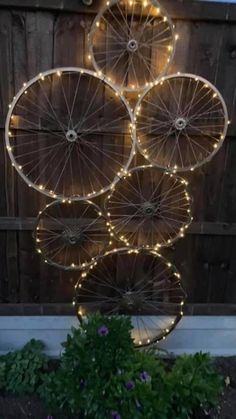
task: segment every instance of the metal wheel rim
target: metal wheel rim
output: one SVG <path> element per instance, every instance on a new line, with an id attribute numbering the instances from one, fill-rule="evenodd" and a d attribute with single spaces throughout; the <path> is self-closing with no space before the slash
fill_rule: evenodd
<path id="1" fill-rule="evenodd" d="M 189 195 L 187 188 L 188 182 L 180 176 L 174 175 L 168 172 L 163 172 L 162 177 L 167 176 L 169 180 L 173 179 L 176 183 L 173 188 L 179 187 L 184 190 L 181 193 L 185 194 L 186 198 L 185 202 L 181 202 L 181 205 L 186 206 L 186 221 L 180 222 L 179 220 L 180 227 L 178 232 L 174 234 L 173 238 L 164 240 L 164 233 L 163 236 L 163 242 L 166 242 L 158 245 L 158 243 L 142 244 L 135 244 L 134 242 L 130 243 L 128 238 L 127 240 L 125 235 L 120 226 L 120 233 L 112 220 L 112 207 L 113 206 L 109 207 L 109 203 L 116 193 L 117 189 L 121 186 L 121 182 L 129 181 L 129 176 L 138 172 L 142 172 L 149 169 L 151 170 L 155 170 L 155 167 L 151 165 L 141 166 L 130 169 L 126 176 L 123 177 L 117 187 L 113 189 L 110 193 L 106 198 L 105 203 L 105 208 L 109 224 L 110 224 L 110 231 L 118 240 L 122 242 L 127 246 L 150 249 L 152 248 L 157 250 L 162 247 L 166 247 L 171 246 L 179 239 L 184 236 L 185 232 L 191 223 L 193 219 L 191 213 L 191 204 L 192 200 Z M 171 209 L 171 204 L 168 204 L 169 210 L 172 214 L 173 217 L 173 211 L 177 208 Z M 127 216 L 130 224 L 132 221 L 133 216 Z M 124 208 L 125 206 L 126 210 L 129 204 L 126 198 Z M 168 220 L 166 226 L 166 227 L 170 228 L 168 224 L 171 220 Z M 139 233 L 139 228 L 135 228 L 138 235 Z M 134 193 L 135 197 L 138 197 L 138 192 Z M 163 213 L 168 212 L 166 206 Z M 142 200 L 142 194 L 140 191 L 140 200 Z M 118 203 L 116 202 L 115 208 L 118 208 Z M 163 217 L 163 222 L 165 223 L 164 215 Z M 174 195 L 177 196 L 176 190 Z M 140 222 L 140 226 L 144 219 Z M 162 235 L 160 232 L 159 234 L 161 237 Z M 149 228 L 153 229 L 153 226 Z M 157 229 L 157 235 L 158 233 L 158 227 Z M 182 196 L 180 200 L 182 201 Z M 155 194 L 153 198 L 154 200 Z M 169 196 L 167 199 L 169 200 Z M 161 178 L 161 171 L 160 176 Z"/>
<path id="2" fill-rule="evenodd" d="M 88 284 L 90 271 L 96 270 L 96 266 L 107 257 L 112 256 L 116 254 L 121 255 L 135 254 L 139 252 L 145 255 L 145 256 L 154 257 L 161 263 L 166 266 L 166 270 L 170 270 L 172 272 L 171 276 L 177 278 L 175 281 L 177 285 L 178 291 L 182 294 L 179 296 L 178 311 L 173 315 L 174 319 L 169 318 L 168 322 L 168 326 L 163 327 L 157 336 L 147 338 L 147 332 L 145 328 L 146 338 L 138 339 L 133 344 L 138 347 L 144 347 L 160 341 L 166 338 L 166 337 L 176 326 L 182 317 L 183 315 L 183 310 L 184 302 L 186 295 L 181 285 L 180 278 L 181 277 L 179 273 L 174 266 L 154 250 L 134 249 L 120 248 L 106 253 L 96 261 L 88 269 L 83 271 L 75 287 L 76 295 L 74 303 L 77 307 L 77 314 L 80 321 L 83 321 L 83 318 L 86 317 L 87 312 L 80 301 L 79 290 L 82 290 L 83 283 Z M 112 314 L 107 313 L 104 315 L 112 316 Z M 128 314 L 121 313 L 119 315 L 126 315 Z M 138 332 L 141 336 L 141 332 L 139 329 Z M 103 298 L 105 294 L 101 294 Z M 97 283 L 97 277 L 96 278 L 96 285 Z M 94 293 L 94 287 L 93 289 L 93 295 Z M 136 316 L 136 318 L 140 316 Z"/>
<path id="3" fill-rule="evenodd" d="M 5 125 L 5 138 L 6 148 L 12 163 L 12 165 L 17 171 L 21 177 L 27 184 L 28 186 L 33 188 L 39 192 L 45 194 L 51 198 L 58 199 L 79 200 L 90 199 L 100 195 L 110 190 L 119 180 L 127 170 L 136 152 L 134 116 L 124 96 L 117 91 L 116 87 L 103 76 L 93 71 L 77 67 L 60 67 L 62 68 L 51 69 L 44 72 L 40 73 L 28 82 L 23 84 L 23 86 L 14 97 L 12 102 L 10 103 Z M 128 159 L 121 169 L 120 173 L 116 175 L 111 183 L 100 190 L 93 193 L 90 193 L 84 196 L 66 196 L 58 194 L 52 194 L 48 189 L 43 189 L 38 185 L 33 182 L 23 173 L 22 168 L 16 161 L 13 152 L 9 132 L 10 134 L 10 123 L 13 113 L 14 108 L 20 98 L 28 88 L 40 79 L 44 80 L 44 77 L 54 74 L 59 74 L 64 72 L 72 72 L 88 75 L 100 80 L 104 85 L 108 85 L 112 90 L 121 100 L 127 112 L 127 115 L 130 120 L 130 151 Z"/>
<path id="4" fill-rule="evenodd" d="M 161 10 L 161 15 L 166 17 L 167 22 L 168 22 L 172 37 L 172 52 L 169 57 L 169 62 L 167 62 L 165 66 L 161 72 L 148 83 L 146 83 L 138 88 L 133 88 L 126 86 L 120 86 L 119 83 L 115 83 L 117 90 L 128 92 L 132 92 L 145 90 L 149 86 L 158 79 L 165 74 L 173 59 L 175 52 L 176 46 L 176 42 L 178 38 L 177 33 L 175 36 L 175 28 L 169 15 L 163 6 L 156 0 L 151 0 L 150 3 L 156 8 Z M 103 15 L 107 10 L 107 9 L 116 4 L 121 0 L 111 0 L 106 3 L 100 10 L 93 22 L 88 37 L 89 52 L 89 56 L 91 60 L 94 67 L 99 74 L 102 74 L 102 70 L 97 63 L 95 57 L 94 58 L 93 41 L 94 34 L 97 29 L 97 22 L 99 22 Z M 104 73 L 104 77 L 109 81 L 109 77 Z M 136 0 L 131 0 L 132 3 Z"/>
<path id="5" fill-rule="evenodd" d="M 223 97 L 217 88 L 211 83 L 207 80 L 200 76 L 189 73 L 176 73 L 163 77 L 155 83 L 151 87 L 146 89 L 142 94 L 138 100 L 134 112 L 134 116 L 136 124 L 136 139 L 137 147 L 139 151 L 152 165 L 160 168 L 161 169 L 170 171 L 174 173 L 178 172 L 193 171 L 199 167 L 210 161 L 214 157 L 221 147 L 225 139 L 227 133 L 229 121 L 227 108 Z M 175 167 L 169 168 L 165 165 L 160 164 L 149 157 L 147 157 L 143 148 L 139 141 L 139 132 L 138 123 L 140 107 L 142 106 L 142 102 L 145 97 L 155 86 L 163 83 L 168 80 L 174 79 L 177 78 L 186 78 L 193 79 L 196 81 L 200 81 L 211 89 L 217 96 L 221 104 L 224 115 L 224 126 L 220 140 L 219 139 L 217 148 L 213 148 L 212 152 L 206 157 L 199 162 L 190 165 L 186 167 Z"/>
<path id="6" fill-rule="evenodd" d="M 42 211 L 40 211 L 37 217 L 34 231 L 33 236 L 35 240 L 36 244 L 37 252 L 44 258 L 44 262 L 49 264 L 57 268 L 69 271 L 79 270 L 84 269 L 91 265 L 94 261 L 102 255 L 109 245 L 110 236 L 106 226 L 106 219 L 103 214 L 101 210 L 95 203 L 88 200 L 82 201 L 72 201 L 68 203 L 57 200 L 47 205 Z M 42 242 L 40 234 L 40 229 L 39 225 L 42 218 L 47 210 L 60 205 L 86 205 L 92 209 L 97 213 L 97 221 L 103 221 L 104 236 L 107 235 L 107 239 L 101 242 L 103 243 L 100 250 L 95 255 L 90 257 L 90 260 L 85 261 L 78 264 L 73 263 L 68 265 L 69 264 L 63 264 L 56 262 L 47 254 L 45 250 L 40 244 Z M 50 240 L 49 238 L 50 244 L 58 240 L 53 237 Z M 58 225 L 62 225 L 63 221 L 59 220 L 58 221 Z M 64 229 L 69 226 L 65 223 L 63 225 Z M 51 231 L 52 236 L 56 236 L 55 235 L 54 231 Z M 45 246 L 48 247 L 48 238 L 47 241 Z M 67 246 L 65 252 L 68 253 Z M 76 250 L 80 253 L 80 248 Z M 87 212 L 85 209 L 85 213 Z M 57 223 L 57 221 L 53 222 Z M 60 238 L 57 239 L 60 240 Z"/>

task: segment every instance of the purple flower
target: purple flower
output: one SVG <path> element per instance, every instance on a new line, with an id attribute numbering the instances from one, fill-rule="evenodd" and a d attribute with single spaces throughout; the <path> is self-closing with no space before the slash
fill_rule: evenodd
<path id="1" fill-rule="evenodd" d="M 127 390 L 130 391 L 134 389 L 135 388 L 135 384 L 131 381 L 129 382 L 127 382 L 126 385 Z"/>
<path id="2" fill-rule="evenodd" d="M 139 376 L 141 381 L 146 382 L 151 380 L 151 376 L 145 371 L 143 371 Z"/>
<path id="3" fill-rule="evenodd" d="M 104 325 L 100 327 L 100 329 L 99 327 L 97 331 L 98 335 L 104 337 L 102 336 L 107 336 L 109 332 L 108 328 Z"/>
<path id="4" fill-rule="evenodd" d="M 49 415 L 48 414 L 47 419 L 53 419 L 53 416 Z"/>
<path id="5" fill-rule="evenodd" d="M 112 411 L 111 414 L 112 419 L 121 419 L 121 417 L 117 411 Z"/>

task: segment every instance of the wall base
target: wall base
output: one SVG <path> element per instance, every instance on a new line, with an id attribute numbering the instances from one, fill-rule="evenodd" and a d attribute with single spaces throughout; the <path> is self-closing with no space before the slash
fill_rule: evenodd
<path id="1" fill-rule="evenodd" d="M 214 356 L 236 356 L 236 316 L 185 316 L 174 331 L 165 340 L 160 343 L 160 348 L 164 349 L 170 353 L 177 355 L 185 353 L 189 354 L 201 351 L 208 352 Z M 71 316 L 0 316 L 0 355 L 20 348 L 32 338 L 38 339 L 44 342 L 47 354 L 52 357 L 58 357 L 62 351 L 61 343 L 65 340 L 72 326 L 78 327 L 78 321 L 75 317 Z"/>

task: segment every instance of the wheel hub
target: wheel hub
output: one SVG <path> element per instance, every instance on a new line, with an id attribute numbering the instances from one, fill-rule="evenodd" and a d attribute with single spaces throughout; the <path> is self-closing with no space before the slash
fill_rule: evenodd
<path id="1" fill-rule="evenodd" d="M 142 205 L 142 211 L 144 216 L 148 218 L 151 217 L 152 217 L 156 214 L 157 210 L 156 206 L 153 204 L 149 202 L 147 202 Z"/>
<path id="2" fill-rule="evenodd" d="M 68 245 L 72 246 L 80 244 L 84 241 L 83 233 L 81 229 L 77 226 L 73 226 L 75 227 L 65 228 L 65 229 L 62 233 L 62 235 L 64 242 Z"/>
<path id="3" fill-rule="evenodd" d="M 66 138 L 68 142 L 75 142 L 77 140 L 78 136 L 75 130 L 68 130 L 66 133 Z"/>
<path id="4" fill-rule="evenodd" d="M 132 39 L 128 41 L 127 46 L 127 50 L 130 52 L 135 52 L 138 48 L 138 42 L 134 39 Z"/>
<path id="5" fill-rule="evenodd" d="M 184 118 L 180 117 L 178 118 L 174 121 L 174 125 L 176 129 L 180 131 L 184 129 L 187 125 L 187 120 Z"/>
<path id="6" fill-rule="evenodd" d="M 132 312 L 133 310 L 137 310 L 141 309 L 142 302 L 139 295 L 136 292 L 132 291 L 128 291 L 124 293 L 121 300 L 121 304 L 122 308 L 128 311 Z"/>

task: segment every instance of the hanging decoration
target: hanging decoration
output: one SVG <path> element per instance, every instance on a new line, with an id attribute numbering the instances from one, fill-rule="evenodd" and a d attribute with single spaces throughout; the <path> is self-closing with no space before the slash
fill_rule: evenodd
<path id="1" fill-rule="evenodd" d="M 188 74 L 165 75 L 172 61 L 178 36 L 170 18 L 159 2 L 155 0 L 108 0 L 96 16 L 88 36 L 88 58 L 93 64 L 95 71 L 74 67 L 52 69 L 39 74 L 24 85 L 9 105 L 5 133 L 6 147 L 13 166 L 28 185 L 53 200 L 38 216 L 34 235 L 38 252 L 47 263 L 64 270 L 79 270 L 74 302 L 80 321 L 91 311 L 98 310 L 107 315 L 128 315 L 132 317 L 134 345 L 140 347 L 161 341 L 172 331 L 182 317 L 185 297 L 180 274 L 172 264 L 160 255 L 160 247 L 171 245 L 184 234 L 191 222 L 191 199 L 187 189 L 188 182 L 175 174 L 184 171 L 192 171 L 210 160 L 223 144 L 229 123 L 226 105 L 219 91 L 209 82 L 200 76 Z M 137 150 L 148 160 L 149 165 L 129 168 Z M 126 248 L 110 248 L 115 242 L 117 238 Z M 104 211 L 91 200 L 99 196 Z M 131 108 L 131 102 L 136 100 L 135 110 Z"/>
<path id="2" fill-rule="evenodd" d="M 45 262 L 60 268 L 67 270 L 75 270 L 83 268 L 92 263 L 93 259 L 102 254 L 110 244 L 110 236 L 106 224 L 106 220 L 103 216 L 99 207 L 90 201 L 70 201 L 66 204 L 61 201 L 55 201 L 50 204 L 39 214 L 35 231 L 35 238 L 38 252 L 44 257 Z"/>
<path id="3" fill-rule="evenodd" d="M 110 225 L 110 230 L 122 241 L 128 246 L 152 248 L 157 249 L 163 246 L 170 246 L 174 241 L 183 236 L 191 221 L 190 197 L 186 189 L 187 181 L 170 173 L 161 171 L 157 168 L 150 166 L 143 166 L 131 170 L 118 184 L 108 197 L 105 204 Z"/>
<path id="4" fill-rule="evenodd" d="M 40 74 L 24 85 L 10 105 L 6 123 L 6 141 L 7 149 L 13 165 L 28 185 L 52 198 L 61 199 L 82 199 L 94 197 L 107 191 L 119 180 L 122 173 L 127 170 L 134 153 L 133 115 L 123 96 L 119 95 L 113 86 L 109 83 L 104 81 L 103 77 L 91 71 L 78 68 L 69 67 L 50 70 Z"/>
<path id="5" fill-rule="evenodd" d="M 76 298 L 74 303 L 78 304 L 78 308 L 79 318 L 82 320 L 86 313 L 93 311 L 99 311 L 104 314 L 109 315 L 127 315 L 131 316 L 133 327 L 132 336 L 136 346 L 145 346 L 163 339 L 170 333 L 179 321 L 183 314 L 183 308 L 185 296 L 180 280 L 180 275 L 176 268 L 155 251 L 151 250 L 126 249 L 116 249 L 107 253 L 92 264 L 89 269 L 82 272 L 76 286 Z"/>
<path id="6" fill-rule="evenodd" d="M 89 37 L 89 42 L 90 52 L 88 57 L 92 62 L 96 70 L 106 75 L 106 78 L 111 80 L 119 89 L 127 91 L 136 91 L 144 89 L 165 73 L 172 60 L 175 49 L 175 44 L 178 38 L 178 34 L 174 34 L 174 27 L 170 18 L 167 13 L 157 0 L 114 0 L 107 2 L 97 15 L 92 25 Z"/>
<path id="7" fill-rule="evenodd" d="M 192 170 L 209 161 L 216 153 L 222 145 L 226 135 L 228 124 L 228 115 L 226 105 L 219 91 L 209 82 L 202 77 L 190 74 L 177 74 L 164 77 L 142 95 L 137 104 L 135 112 L 137 131 L 137 140 L 140 151 L 149 162 L 161 168 L 174 172 Z"/>

